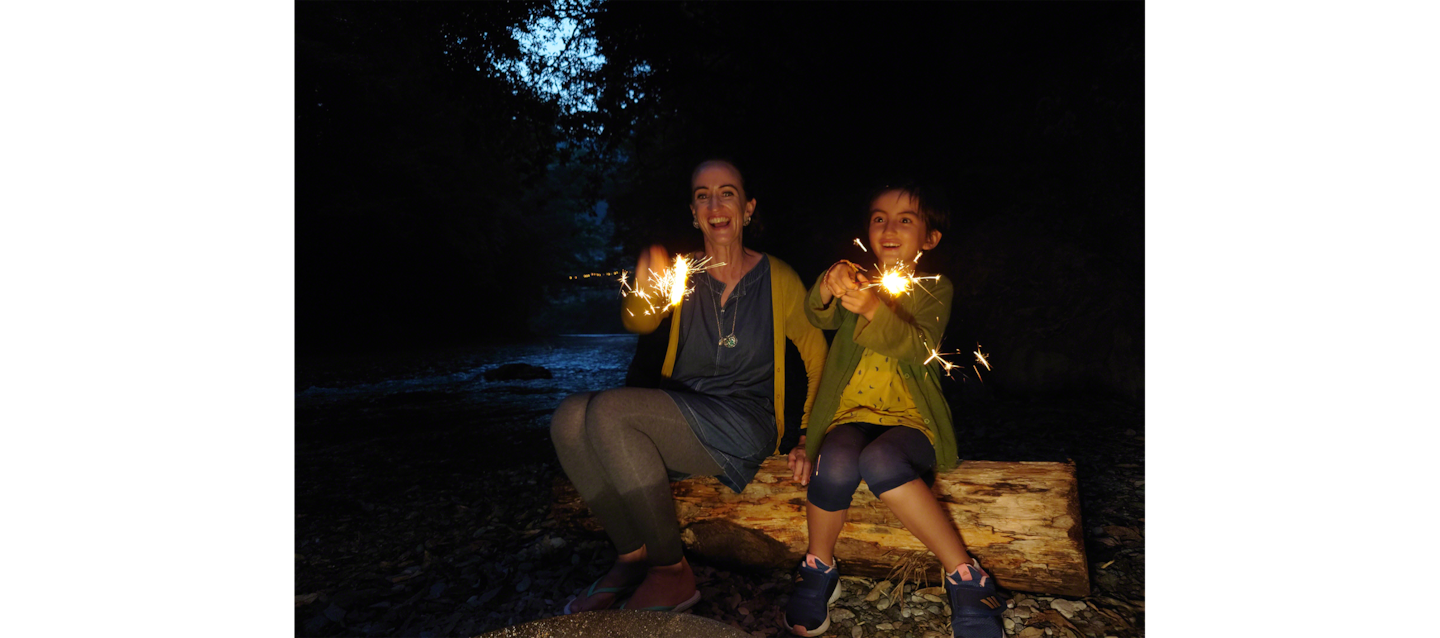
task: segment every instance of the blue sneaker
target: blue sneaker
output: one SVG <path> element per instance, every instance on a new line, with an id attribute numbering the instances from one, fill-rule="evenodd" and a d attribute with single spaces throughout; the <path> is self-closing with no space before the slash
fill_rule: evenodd
<path id="1" fill-rule="evenodd" d="M 796 635 L 810 637 L 817 636 L 828 630 L 830 623 L 828 612 L 829 606 L 840 597 L 839 572 L 835 565 L 827 565 L 813 555 L 808 554 L 798 568 L 795 588 L 785 608 L 784 620 L 786 628 Z"/>
<path id="2" fill-rule="evenodd" d="M 1005 638 L 1002 615 L 1006 607 L 1006 600 L 998 595 L 994 581 L 979 565 L 978 560 L 972 565 L 961 565 L 956 570 L 945 575 L 944 584 L 952 610 L 952 630 L 955 638 Z"/>

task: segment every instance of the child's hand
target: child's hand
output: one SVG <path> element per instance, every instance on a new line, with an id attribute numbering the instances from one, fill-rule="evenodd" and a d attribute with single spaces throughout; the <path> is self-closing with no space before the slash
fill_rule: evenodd
<path id="1" fill-rule="evenodd" d="M 881 301 L 874 288 L 869 287 L 869 280 L 862 274 L 856 273 L 855 278 L 857 285 L 855 290 L 847 291 L 840 299 L 842 306 L 846 309 L 869 320 L 873 320 L 873 313 Z"/>
<path id="2" fill-rule="evenodd" d="M 828 305 L 833 298 L 841 297 L 850 291 L 859 288 L 855 278 L 859 267 L 846 260 L 841 260 L 832 266 L 827 272 L 824 279 L 824 286 L 821 292 L 821 302 Z"/>
<path id="3" fill-rule="evenodd" d="M 798 482 L 803 486 L 808 485 L 812 468 L 812 464 L 806 455 L 805 442 L 805 438 L 803 435 L 797 444 L 789 453 L 787 459 L 787 464 L 792 473 L 792 479 Z"/>

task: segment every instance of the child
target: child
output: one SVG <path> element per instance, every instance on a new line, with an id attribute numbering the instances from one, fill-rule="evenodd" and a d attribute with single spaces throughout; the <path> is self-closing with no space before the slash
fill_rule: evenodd
<path id="1" fill-rule="evenodd" d="M 914 289 L 894 297 L 869 284 L 879 273 L 863 273 L 843 259 L 824 273 L 808 293 L 806 315 L 817 328 L 836 330 L 805 436 L 790 454 L 791 471 L 807 485 L 808 553 L 799 568 L 797 584 L 785 610 L 785 626 L 798 636 L 817 636 L 829 629 L 828 605 L 839 597 L 839 574 L 833 554 L 853 494 L 862 480 L 937 557 L 946 571 L 944 582 L 951 603 L 953 632 L 957 638 L 1002 638 L 1002 603 L 996 595 L 994 581 L 967 552 L 949 517 L 944 513 L 923 477 L 957 465 L 957 451 L 950 410 L 940 390 L 940 363 L 922 364 L 938 346 L 951 311 L 953 285 L 943 277 L 914 282 Z M 913 266 L 919 254 L 938 245 L 947 216 L 931 194 L 916 184 L 880 190 L 871 200 L 867 221 L 870 249 L 881 267 Z"/>

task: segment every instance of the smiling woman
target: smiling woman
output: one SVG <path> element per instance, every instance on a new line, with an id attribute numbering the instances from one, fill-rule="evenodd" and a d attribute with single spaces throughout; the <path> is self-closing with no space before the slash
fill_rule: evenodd
<path id="1" fill-rule="evenodd" d="M 691 176 L 689 210 L 693 226 L 702 232 L 704 251 L 675 259 L 716 264 L 693 275 L 693 294 L 654 310 L 639 295 L 626 297 L 622 320 L 631 332 L 651 334 L 669 317 L 670 328 L 659 388 L 628 387 L 574 395 L 562 402 L 552 418 L 551 435 L 566 474 L 607 531 L 620 557 L 610 570 L 565 607 L 567 613 L 612 607 L 631 594 L 625 608 L 681 611 L 700 600 L 693 572 L 684 557 L 669 480 L 678 475 L 714 476 L 738 494 L 755 475 L 762 460 L 776 452 L 787 426 L 804 428 L 827 348 L 822 334 L 804 318 L 804 288 L 795 272 L 781 260 L 743 247 L 744 229 L 756 210 L 756 200 L 746 196 L 744 178 L 732 162 L 713 160 L 700 163 Z M 785 339 L 794 342 L 806 367 L 806 416 L 785 418 Z M 640 255 L 635 288 L 652 290 L 668 273 L 670 260 L 664 248 L 655 244 Z"/>

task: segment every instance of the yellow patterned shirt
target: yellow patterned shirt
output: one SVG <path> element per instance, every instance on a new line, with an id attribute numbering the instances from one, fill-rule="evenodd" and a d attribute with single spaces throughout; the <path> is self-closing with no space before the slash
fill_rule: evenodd
<path id="1" fill-rule="evenodd" d="M 922 431 L 933 446 L 936 437 L 926 425 L 911 395 L 901 377 L 897 360 L 865 348 L 856 369 L 841 395 L 834 419 L 827 431 L 842 423 L 860 422 L 891 426 L 896 425 L 909 427 Z"/>

